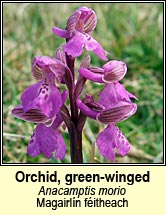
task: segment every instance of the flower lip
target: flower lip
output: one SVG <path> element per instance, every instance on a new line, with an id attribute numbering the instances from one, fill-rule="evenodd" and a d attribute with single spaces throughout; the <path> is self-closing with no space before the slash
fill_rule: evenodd
<path id="1" fill-rule="evenodd" d="M 100 152 L 102 156 L 110 160 L 114 161 L 115 159 L 115 147 L 117 150 L 118 154 L 122 155 L 120 156 L 124 156 L 129 152 L 130 148 L 130 145 L 128 141 L 120 130 L 116 125 L 112 124 L 110 125 L 108 125 L 99 135 L 96 142 Z"/>
<path id="2" fill-rule="evenodd" d="M 33 157 L 37 156 L 41 153 L 43 153 L 46 158 L 49 159 L 51 158 L 53 152 L 54 153 L 55 152 L 54 160 L 55 159 L 60 158 L 61 160 L 65 158 L 64 157 L 66 152 L 66 146 L 62 136 L 61 135 L 58 130 L 56 130 L 54 131 L 51 127 L 47 127 L 43 124 L 38 124 L 35 129 L 31 139 L 28 146 L 27 150 L 29 155 Z"/>

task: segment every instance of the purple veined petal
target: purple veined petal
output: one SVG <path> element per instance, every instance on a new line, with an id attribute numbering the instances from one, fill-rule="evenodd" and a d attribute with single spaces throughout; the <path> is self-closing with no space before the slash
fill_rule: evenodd
<path id="1" fill-rule="evenodd" d="M 49 65 L 53 63 L 53 61 L 54 63 L 53 58 L 46 56 L 36 56 L 33 58 L 32 67 L 32 74 L 36 80 L 42 80 L 43 76 L 43 73 L 48 73 L 50 72 L 49 67 Z"/>
<path id="2" fill-rule="evenodd" d="M 102 156 L 106 158 L 107 159 L 114 161 L 115 157 L 115 152 L 114 152 L 116 137 L 116 127 L 114 126 L 107 126 L 99 135 L 96 141 L 98 148 Z"/>
<path id="3" fill-rule="evenodd" d="M 32 109 L 26 112 L 24 112 L 22 105 L 18 105 L 20 106 L 16 106 L 12 111 L 12 114 L 16 117 L 25 121 L 27 121 L 35 123 L 45 123 L 47 121 L 47 117 L 45 116 L 41 110 L 37 109 Z"/>
<path id="4" fill-rule="evenodd" d="M 35 79 L 40 80 L 44 78 L 44 76 L 49 76 L 53 75 L 50 73 L 53 73 L 54 74 L 56 79 L 60 82 L 61 82 L 66 71 L 67 70 L 69 70 L 69 68 L 63 63 L 59 60 L 55 58 L 46 56 L 37 56 L 35 57 L 34 57 L 32 65 L 32 73 L 35 78 Z"/>
<path id="5" fill-rule="evenodd" d="M 75 30 L 76 30 L 83 33 L 84 32 L 89 34 L 92 33 L 96 26 L 97 22 L 97 18 L 95 12 L 90 8 L 84 7 L 80 7 L 70 16 L 67 22 L 67 29 L 71 36 Z"/>
<path id="6" fill-rule="evenodd" d="M 50 127 L 46 127 L 46 126 L 42 124 L 38 124 L 34 132 L 30 142 L 27 149 L 29 155 L 33 157 L 37 156 L 41 153 L 43 153 L 46 158 L 50 159 L 52 155 L 52 152 L 54 152 L 57 146 L 57 139 L 54 132 L 53 131 Z"/>
<path id="7" fill-rule="evenodd" d="M 125 156 L 130 150 L 130 145 L 128 141 L 124 135 L 123 134 L 118 127 L 116 127 L 117 131 L 117 140 L 116 145 L 117 143 L 116 147 L 118 151 L 118 155 L 119 154 L 123 156 Z"/>
<path id="8" fill-rule="evenodd" d="M 90 108 L 80 100 L 78 99 L 77 98 L 76 102 L 79 109 L 87 116 L 95 120 L 96 120 L 97 116 L 99 112 L 91 109 L 92 108 Z"/>
<path id="9" fill-rule="evenodd" d="M 90 34 L 92 33 L 96 26 L 97 22 L 97 18 L 95 13 L 92 9 L 89 14 L 87 15 L 89 16 L 84 16 L 83 12 L 81 17 L 84 21 L 84 32 Z"/>
<path id="10" fill-rule="evenodd" d="M 107 63 L 102 67 L 104 70 L 104 72 L 103 81 L 107 83 L 113 83 L 118 81 L 122 79 L 125 75 L 127 71 L 127 68 L 125 63 L 121 61 L 118 61 L 114 60 L 112 61 L 111 61 Z"/>
<path id="11" fill-rule="evenodd" d="M 36 59 L 39 57 L 35 57 L 33 60 L 32 65 L 32 73 L 33 77 L 37 80 L 42 80 L 43 76 L 43 70 L 38 64 L 37 66 Z"/>
<path id="12" fill-rule="evenodd" d="M 81 24 L 80 26 L 76 24 L 79 22 L 80 15 L 81 17 L 81 13 L 78 8 L 69 18 L 67 21 L 67 25 L 66 28 L 71 38 L 73 34 L 76 30 L 76 25 L 78 26 L 78 30 L 81 31 L 83 31 L 83 25 Z"/>
<path id="13" fill-rule="evenodd" d="M 95 73 L 88 69 L 84 68 L 79 68 L 79 70 L 78 70 L 81 75 L 87 79 L 88 79 L 94 82 L 100 83 L 104 83 L 102 79 L 103 75 L 104 74 L 96 73 Z"/>
<path id="14" fill-rule="evenodd" d="M 70 36 L 68 31 L 63 29 L 57 28 L 59 27 L 54 26 L 52 29 L 52 32 L 59 37 L 65 38 L 69 38 Z"/>
<path id="15" fill-rule="evenodd" d="M 118 106 L 110 109 L 103 110 L 98 114 L 97 119 L 98 120 L 103 123 L 108 124 L 112 124 L 125 120 L 135 113 L 137 109 L 137 105 L 133 103 L 130 103 L 122 106 Z"/>
<path id="16" fill-rule="evenodd" d="M 62 136 L 58 130 L 56 132 L 57 143 L 56 150 L 54 158 L 55 160 L 59 158 L 61 160 L 63 160 L 65 156 L 66 152 L 66 145 Z"/>

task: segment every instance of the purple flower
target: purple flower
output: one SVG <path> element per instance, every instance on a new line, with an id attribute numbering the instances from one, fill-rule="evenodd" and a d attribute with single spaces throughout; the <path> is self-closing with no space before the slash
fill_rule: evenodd
<path id="1" fill-rule="evenodd" d="M 102 156 L 110 160 L 114 161 L 115 157 L 115 147 L 117 150 L 118 154 L 121 154 L 119 155 L 124 156 L 129 152 L 130 148 L 130 147 L 129 143 L 125 137 L 116 125 L 112 124 L 111 124 L 107 126 L 99 135 L 96 142 L 100 152 Z"/>
<path id="2" fill-rule="evenodd" d="M 101 92 L 100 97 L 98 103 L 99 105 L 103 106 L 103 110 L 101 110 L 99 115 L 97 117 L 98 120 L 103 123 L 108 124 L 119 122 L 124 120 L 128 118 L 133 115 L 136 111 L 137 109 L 137 105 L 131 102 L 130 98 L 138 99 L 134 96 L 134 95 L 128 92 L 119 82 L 115 82 L 114 84 L 106 84 L 104 90 Z"/>
<path id="3" fill-rule="evenodd" d="M 125 63 L 121 61 L 113 60 L 114 61 L 110 61 L 104 65 L 103 66 L 102 68 L 97 68 L 99 67 L 93 68 L 82 68 L 80 67 L 78 71 L 84 77 L 94 82 L 103 83 L 113 83 L 118 81 L 122 79 L 125 75 L 127 71 L 127 68 Z"/>
<path id="4" fill-rule="evenodd" d="M 61 124 L 63 121 L 60 111 L 50 119 L 41 111 L 38 109 L 31 109 L 26 112 L 24 112 L 22 105 L 18 105 L 20 106 L 15 107 L 12 112 L 17 118 L 20 118 L 26 121 L 30 121 L 33 122 L 38 123 L 35 130 L 34 131 L 27 149 L 28 150 L 28 154 L 33 157 L 37 156 L 42 153 L 43 153 L 46 158 L 51 158 L 53 151 L 55 154 L 54 159 L 64 159 L 65 154 L 66 150 L 66 146 L 62 136 L 58 130 L 58 128 Z M 62 105 L 65 101 L 67 96 L 67 91 L 64 91 L 61 96 Z"/>
<path id="5" fill-rule="evenodd" d="M 25 90 L 21 97 L 22 107 L 24 111 L 25 112 L 26 112 L 33 109 L 37 109 L 43 112 L 43 113 L 46 117 L 51 118 L 56 114 L 58 113 L 62 105 L 61 94 L 59 90 L 56 86 L 55 83 L 55 79 L 56 79 L 60 82 L 63 78 L 65 73 L 68 69 L 67 66 L 60 61 L 54 58 L 52 58 L 45 56 L 38 56 L 34 58 L 32 65 L 32 73 L 34 77 L 38 80 L 40 80 L 38 83 L 34 84 Z"/>
<path id="6" fill-rule="evenodd" d="M 28 146 L 28 154 L 32 156 L 32 157 L 37 156 L 42 152 L 46 158 L 50 158 L 52 156 L 52 152 L 56 152 L 54 158 L 56 159 L 58 158 L 63 159 L 65 155 L 66 147 L 63 138 L 58 130 L 58 128 L 63 121 L 60 111 L 67 97 L 67 92 L 66 90 L 61 94 L 59 90 L 55 84 L 55 78 L 60 81 L 62 80 L 65 73 L 68 68 L 62 63 L 59 60 L 45 56 L 38 56 L 40 57 L 35 57 L 32 66 L 32 73 L 37 80 L 41 80 L 39 82 L 27 88 L 24 92 L 21 97 L 21 105 L 17 106 L 12 110 L 12 114 L 18 118 L 28 121 L 32 122 L 37 123 L 37 125 L 30 142 Z"/>
<path id="7" fill-rule="evenodd" d="M 46 158 L 50 159 L 52 155 L 53 152 L 55 152 L 54 160 L 55 159 L 64 159 L 64 158 L 66 151 L 66 146 L 62 136 L 58 130 L 54 130 L 52 126 L 51 127 L 47 127 L 43 124 L 38 124 L 35 129 L 27 149 L 29 155 L 33 157 L 37 156 L 42 153 L 43 153 Z"/>
<path id="8" fill-rule="evenodd" d="M 130 146 L 127 140 L 119 129 L 115 124 L 128 118 L 135 113 L 137 109 L 137 105 L 131 102 L 130 98 L 138 99 L 130 93 L 120 84 L 120 83 L 116 82 L 112 84 L 106 84 L 104 89 L 101 93 L 98 102 L 95 102 L 92 96 L 86 95 L 82 101 L 77 98 L 77 104 L 80 109 L 86 116 L 90 117 L 95 120 L 97 120 L 108 125 L 99 135 L 96 141 L 100 152 L 102 156 L 113 161 L 115 158 L 115 148 L 117 148 L 119 154 L 123 156 L 127 154 L 130 149 Z"/>
<path id="9" fill-rule="evenodd" d="M 67 91 L 65 90 L 61 95 L 61 101 L 62 103 L 57 113 L 56 114 L 52 116 L 52 118 L 47 116 L 42 110 L 37 107 L 35 107 L 26 111 L 24 109 L 22 105 L 22 104 L 17 106 L 12 110 L 12 114 L 16 117 L 23 120 L 31 122 L 40 124 L 43 123 L 48 126 L 49 126 L 53 123 L 54 123 L 54 127 L 58 128 L 63 121 L 60 113 L 60 109 L 64 103 L 67 97 Z M 56 122 L 56 127 L 55 125 Z"/>
<path id="10" fill-rule="evenodd" d="M 104 60 L 108 60 L 107 59 L 106 55 L 108 54 L 97 41 L 90 36 L 91 32 L 92 33 L 96 26 L 97 20 L 95 12 L 91 9 L 86 7 L 81 7 L 75 11 L 69 18 L 67 22 L 67 25 L 66 30 L 60 29 L 57 27 L 53 27 L 52 29 L 53 33 L 60 37 L 68 39 L 66 45 L 64 45 L 64 50 L 67 54 L 72 56 L 73 57 L 77 57 L 81 55 L 84 46 L 87 51 L 92 51 L 99 57 Z"/>
<path id="11" fill-rule="evenodd" d="M 116 83 L 110 84 L 106 84 L 104 89 L 101 93 L 98 102 L 94 102 L 93 98 L 89 96 L 86 96 L 82 102 L 80 99 L 77 99 L 77 104 L 81 111 L 87 116 L 91 118 L 99 121 L 106 124 L 113 124 L 124 120 L 128 118 L 135 113 L 137 109 L 137 105 L 131 102 L 130 98 L 135 98 L 136 100 L 136 97 L 127 91 L 120 83 L 116 82 Z"/>
<path id="12" fill-rule="evenodd" d="M 65 154 L 66 150 L 66 146 L 62 136 L 58 130 L 58 128 L 61 124 L 63 121 L 62 117 L 60 113 L 60 109 L 59 108 L 59 112 L 55 114 L 52 118 L 48 118 L 41 110 L 37 109 L 31 109 L 25 112 L 24 111 L 22 105 L 18 105 L 20 106 L 15 107 L 12 112 L 17 118 L 20 118 L 26 121 L 30 121 L 36 123 L 38 123 L 31 138 L 30 142 L 28 146 L 28 154 L 33 157 L 37 156 L 42 153 L 43 153 L 46 158 L 51 158 L 53 151 L 55 154 L 54 159 L 64 159 Z M 67 96 L 67 91 L 64 91 L 61 96 L 62 105 L 65 101 Z"/>

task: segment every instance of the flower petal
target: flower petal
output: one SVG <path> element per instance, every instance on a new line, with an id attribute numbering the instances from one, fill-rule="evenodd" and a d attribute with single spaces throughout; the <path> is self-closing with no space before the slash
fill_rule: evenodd
<path id="1" fill-rule="evenodd" d="M 101 154 L 101 155 L 110 160 L 114 161 L 115 157 L 115 153 L 114 151 L 116 147 L 118 151 L 118 152 L 121 156 L 125 156 L 129 151 L 130 150 L 130 146 L 129 143 L 125 137 L 116 125 L 112 124 L 113 125 L 108 125 L 99 135 L 96 142 L 97 142 L 98 147 Z"/>
<path id="2" fill-rule="evenodd" d="M 133 103 L 126 103 L 126 106 L 125 104 L 121 106 L 120 105 L 116 107 L 104 110 L 103 110 L 98 114 L 97 119 L 101 122 L 107 124 L 115 123 L 125 120 L 135 113 L 137 109 L 137 105 Z"/>
<path id="3" fill-rule="evenodd" d="M 63 63 L 59 60 L 55 58 L 46 56 L 38 56 L 34 57 L 32 65 L 32 73 L 36 80 L 41 80 L 45 77 L 43 76 L 49 76 L 53 75 L 48 73 L 52 73 L 54 74 L 56 79 L 60 82 L 61 82 L 66 71 L 67 70 L 69 70 L 69 68 Z"/>
<path id="4" fill-rule="evenodd" d="M 43 153 L 46 158 L 50 159 L 52 155 L 52 152 L 54 152 L 56 148 L 57 144 L 57 139 L 54 132 L 53 131 L 50 127 L 46 127 L 46 126 L 42 124 L 38 124 L 34 132 L 30 142 L 27 149 L 29 155 L 33 157 L 37 156 L 41 153 Z"/>
<path id="5" fill-rule="evenodd" d="M 28 145 L 27 150 L 28 154 L 32 157 L 36 157 L 36 156 L 40 155 L 41 151 L 39 142 L 36 143 L 36 132 L 34 129 L 34 132 Z"/>
<path id="6" fill-rule="evenodd" d="M 70 36 L 68 31 L 66 30 L 61 29 L 55 26 L 52 28 L 52 32 L 56 35 L 63 38 L 69 38 L 69 36 Z"/>
<path id="7" fill-rule="evenodd" d="M 131 102 L 130 98 L 134 98 L 134 99 L 138 100 L 133 94 L 127 91 L 123 85 L 118 82 L 116 82 L 115 84 L 114 82 L 115 91 L 120 93 L 117 93 L 117 99 L 120 100 L 120 99 L 126 101 Z"/>
<path id="8" fill-rule="evenodd" d="M 49 123 L 47 124 L 45 123 L 47 127 L 50 126 L 51 126 L 54 131 L 60 126 L 63 121 L 63 119 L 61 115 L 61 114 L 60 110 L 52 119 L 51 124 Z M 68 94 L 67 90 L 64 90 L 64 91 L 61 96 L 62 100 L 62 106 L 65 102 Z"/>
<path id="9" fill-rule="evenodd" d="M 128 153 L 130 149 L 130 145 L 128 141 L 118 127 L 116 127 L 117 129 L 117 141 L 116 145 L 117 143 L 116 147 L 118 151 L 119 154 L 123 156 L 124 156 Z"/>
<path id="10" fill-rule="evenodd" d="M 47 121 L 47 117 L 43 114 L 43 112 L 37 109 L 32 109 L 26 112 L 24 112 L 22 105 L 18 105 L 20 106 L 16 106 L 12 111 L 12 114 L 16 117 L 23 120 L 35 123 L 43 123 Z"/>
<path id="11" fill-rule="evenodd" d="M 83 34 L 79 32 L 75 32 L 75 36 L 72 37 L 67 43 L 64 48 L 64 50 L 67 54 L 72 56 L 73 57 L 77 57 L 81 55 L 84 46 L 87 51 L 94 51 L 95 54 L 99 57 L 104 60 L 108 60 L 106 56 L 107 52 L 103 49 L 101 45 L 89 35 L 87 34 Z"/>
<path id="12" fill-rule="evenodd" d="M 27 88 L 23 93 L 21 97 L 22 107 L 23 105 L 24 112 L 26 112 L 33 108 L 37 109 L 38 107 L 37 108 L 36 98 L 38 97 L 41 85 L 42 85 L 43 81 L 41 81 L 39 82 L 34 84 Z"/>
<path id="13" fill-rule="evenodd" d="M 107 63 L 103 66 L 104 72 L 103 81 L 107 83 L 113 83 L 118 81 L 122 79 L 125 75 L 127 71 L 127 68 L 125 63 L 121 61 L 118 61 L 115 60 L 111 61 Z"/>
<path id="14" fill-rule="evenodd" d="M 55 85 L 53 84 L 51 84 L 49 91 L 48 89 L 48 94 L 44 91 L 42 91 L 36 100 L 37 103 L 43 112 L 47 117 L 51 118 L 60 111 L 61 106 L 62 104 L 61 95 L 59 91 Z"/>
<path id="15" fill-rule="evenodd" d="M 100 93 L 100 97 L 98 103 L 105 107 L 107 109 L 113 108 L 119 104 L 121 106 L 124 102 L 124 105 L 127 101 L 127 103 L 131 103 L 130 97 L 131 98 L 136 98 L 136 97 L 127 91 L 123 86 L 123 85 L 118 82 L 116 82 L 112 84 L 106 84 L 104 90 Z"/>
<path id="16" fill-rule="evenodd" d="M 59 158 L 61 160 L 63 160 L 65 156 L 66 152 L 66 145 L 62 136 L 58 130 L 56 133 L 57 143 L 56 150 L 54 158 L 55 160 Z"/>
<path id="17" fill-rule="evenodd" d="M 88 69 L 84 68 L 79 68 L 79 70 L 78 70 L 81 75 L 86 78 L 94 82 L 103 83 L 102 77 L 103 75 L 99 73 L 95 73 Z"/>
<path id="18" fill-rule="evenodd" d="M 100 152 L 102 156 L 110 160 L 114 161 L 115 157 L 115 152 L 114 152 L 116 136 L 116 128 L 113 124 L 112 126 L 107 126 L 99 135 L 96 142 Z"/>
<path id="19" fill-rule="evenodd" d="M 84 45 L 87 51 L 94 51 L 95 54 L 102 59 L 106 61 L 107 60 L 109 59 L 105 56 L 109 53 L 105 51 L 102 47 L 97 41 L 87 34 L 85 34 L 84 37 Z"/>
<path id="20" fill-rule="evenodd" d="M 67 22 L 67 29 L 71 36 L 75 30 L 76 30 L 83 33 L 84 32 L 90 34 L 95 29 L 97 22 L 97 18 L 95 12 L 90 8 L 84 7 L 80 7 L 70 16 Z"/>
<path id="21" fill-rule="evenodd" d="M 95 120 L 96 120 L 98 113 L 98 111 L 93 110 L 90 108 L 79 99 L 77 99 L 76 102 L 79 109 L 87 116 Z"/>

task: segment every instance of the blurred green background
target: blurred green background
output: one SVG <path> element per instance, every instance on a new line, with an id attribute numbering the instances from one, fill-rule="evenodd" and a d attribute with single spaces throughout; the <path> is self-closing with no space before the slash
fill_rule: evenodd
<path id="1" fill-rule="evenodd" d="M 92 35 L 110 54 L 109 60 L 117 59 L 126 62 L 128 69 L 127 75 L 121 81 L 127 89 L 138 97 L 139 101 L 136 102 L 138 106 L 138 110 L 136 114 L 130 118 L 117 124 L 131 144 L 131 150 L 127 156 L 123 157 L 117 155 L 115 163 L 159 163 L 163 162 L 163 3 L 4 3 L 3 8 L 3 117 L 3 163 L 70 163 L 70 158 L 68 134 L 66 130 L 62 132 L 67 146 L 67 155 L 63 161 L 51 159 L 49 160 L 45 159 L 43 155 L 33 158 L 27 155 L 27 146 L 34 128 L 34 124 L 14 118 L 11 114 L 11 110 L 20 103 L 20 97 L 22 92 L 35 81 L 31 74 L 31 62 L 33 57 L 37 55 L 43 55 L 54 56 L 56 49 L 64 40 L 55 36 L 51 30 L 54 25 L 61 28 L 65 28 L 68 17 L 79 7 L 84 5 L 91 8 L 96 12 L 98 19 L 97 27 Z M 87 120 L 83 135 L 83 149 L 84 163 L 111 163 L 99 154 L 95 141 L 99 132 L 103 129 L 103 125 L 97 123 L 91 120 Z M 97 84 L 93 84 L 88 80 L 84 92 L 88 91 L 91 95 L 99 93 L 104 86 Z M 96 66 L 101 67 L 105 62 L 99 59 L 91 52 L 91 66 Z M 76 60 L 76 69 L 81 64 L 82 56 Z"/>

